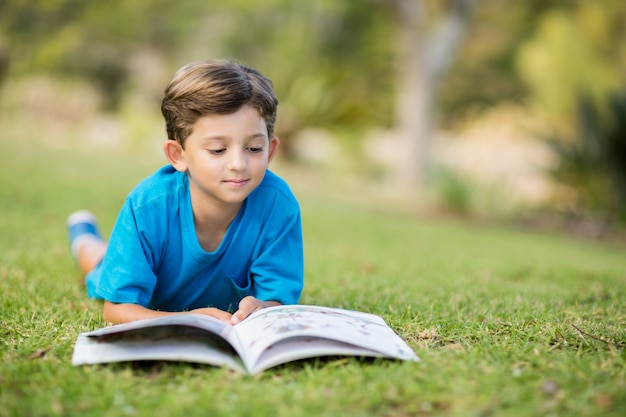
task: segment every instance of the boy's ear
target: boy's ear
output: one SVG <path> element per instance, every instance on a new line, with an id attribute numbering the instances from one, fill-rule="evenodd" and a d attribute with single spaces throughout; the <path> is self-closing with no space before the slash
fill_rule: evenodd
<path id="1" fill-rule="evenodd" d="M 280 143 L 280 141 L 278 137 L 274 136 L 270 139 L 269 144 L 268 162 L 269 164 L 277 153 Z"/>
<path id="2" fill-rule="evenodd" d="M 176 170 L 182 172 L 186 172 L 187 168 L 184 156 L 184 150 L 178 142 L 174 140 L 166 140 L 163 145 L 163 150 L 167 159 Z"/>

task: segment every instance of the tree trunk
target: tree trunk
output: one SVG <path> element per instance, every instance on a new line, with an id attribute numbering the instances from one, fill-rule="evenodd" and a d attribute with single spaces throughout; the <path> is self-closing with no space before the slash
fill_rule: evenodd
<path id="1" fill-rule="evenodd" d="M 394 0 L 392 4 L 398 27 L 397 52 L 398 56 L 397 71 L 396 131 L 402 144 L 397 151 L 398 158 L 395 170 L 400 183 L 413 189 L 423 187 L 426 183 L 430 163 L 432 142 L 436 115 L 435 107 L 438 87 L 445 72 L 451 64 L 457 49 L 463 38 L 471 10 L 472 0 L 455 0 L 447 13 L 433 30 L 426 30 L 425 25 L 427 18 L 423 2 L 419 0 Z"/>

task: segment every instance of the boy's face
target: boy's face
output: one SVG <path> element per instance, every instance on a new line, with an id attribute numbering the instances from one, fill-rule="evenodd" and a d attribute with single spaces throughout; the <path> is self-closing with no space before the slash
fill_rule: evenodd
<path id="1" fill-rule="evenodd" d="M 257 110 L 249 106 L 245 106 L 235 113 L 223 115 L 211 115 L 200 117 L 194 125 L 192 133 L 186 140 L 184 149 L 171 140 L 169 146 L 176 146 L 180 157 L 174 161 L 167 155 L 177 170 L 188 172 L 190 180 L 190 189 L 192 201 L 216 204 L 231 204 L 240 205 L 245 199 L 261 182 L 271 160 L 274 156 L 279 144 L 278 137 L 268 138 L 267 130 L 265 122 Z"/>

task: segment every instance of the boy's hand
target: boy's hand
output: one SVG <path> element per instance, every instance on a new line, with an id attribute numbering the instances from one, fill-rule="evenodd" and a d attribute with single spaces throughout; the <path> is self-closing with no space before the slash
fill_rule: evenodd
<path id="1" fill-rule="evenodd" d="M 231 314 L 225 311 L 216 308 L 210 307 L 205 308 L 200 308 L 189 311 L 192 313 L 208 315 L 227 323 L 231 323 L 232 318 Z"/>
<path id="2" fill-rule="evenodd" d="M 232 315 L 231 320 L 231 324 L 235 325 L 242 321 L 254 312 L 263 308 L 267 307 L 280 305 L 280 303 L 273 301 L 264 302 L 252 296 L 247 296 L 240 301 L 239 305 L 239 309 Z"/>

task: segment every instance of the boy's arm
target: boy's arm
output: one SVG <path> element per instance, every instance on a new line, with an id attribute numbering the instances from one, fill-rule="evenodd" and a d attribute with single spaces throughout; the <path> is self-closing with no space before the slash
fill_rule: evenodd
<path id="1" fill-rule="evenodd" d="M 247 296 L 241 300 L 239 304 L 239 308 L 232 316 L 230 321 L 233 325 L 237 324 L 246 318 L 251 314 L 256 311 L 266 307 L 275 306 L 281 305 L 281 303 L 274 301 L 269 301 L 265 302 L 258 299 L 252 296 Z"/>
<path id="2" fill-rule="evenodd" d="M 103 310 L 104 319 L 109 323 L 118 324 L 136 320 L 160 317 L 170 315 L 181 314 L 186 312 L 171 312 L 152 310 L 137 304 L 123 303 L 118 304 L 105 300 Z M 216 308 L 201 308 L 187 312 L 190 313 L 203 314 L 211 316 L 225 322 L 231 323 L 231 314 Z"/>

